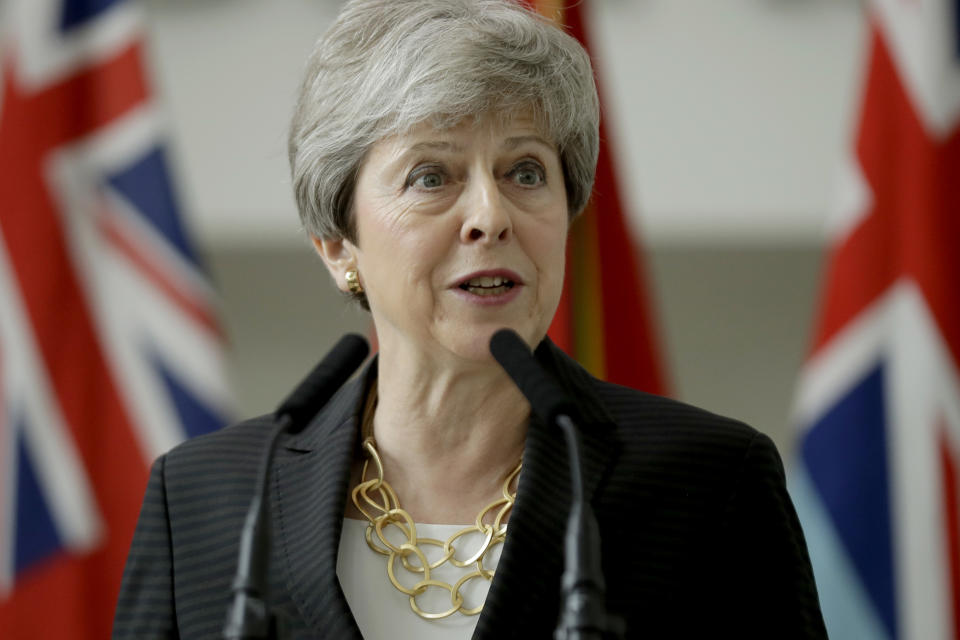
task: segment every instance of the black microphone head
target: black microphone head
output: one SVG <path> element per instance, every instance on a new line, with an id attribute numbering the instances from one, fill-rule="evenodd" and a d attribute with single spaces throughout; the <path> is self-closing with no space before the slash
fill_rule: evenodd
<path id="1" fill-rule="evenodd" d="M 295 433 L 304 427 L 323 406 L 336 391 L 360 365 L 369 353 L 369 347 L 365 338 L 357 334 L 345 334 L 321 361 L 282 403 L 274 414 L 277 419 L 286 414 L 292 420 L 287 432 Z"/>
<path id="2" fill-rule="evenodd" d="M 490 341 L 490 352 L 513 380 L 530 403 L 533 411 L 549 424 L 554 424 L 558 415 L 573 416 L 576 410 L 576 406 L 561 387 L 547 374 L 535 359 L 529 347 L 515 331 L 506 328 L 496 331 Z"/>
<path id="3" fill-rule="evenodd" d="M 532 357 L 532 351 L 525 341 L 514 330 L 507 328 L 498 329 L 492 336 L 489 347 L 492 355 L 509 373 L 510 371 L 505 363 L 509 363 L 511 367 L 518 366 L 525 366 L 522 364 Z"/>

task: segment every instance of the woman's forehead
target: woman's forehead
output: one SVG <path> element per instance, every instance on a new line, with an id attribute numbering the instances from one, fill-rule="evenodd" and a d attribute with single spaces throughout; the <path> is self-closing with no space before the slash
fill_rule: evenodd
<path id="1" fill-rule="evenodd" d="M 466 118 L 451 126 L 438 126 L 430 121 L 421 122 L 408 130 L 385 138 L 382 142 L 387 142 L 389 147 L 408 149 L 417 148 L 456 151 L 479 136 L 486 140 L 492 140 L 508 150 L 528 142 L 541 144 L 556 151 L 556 145 L 544 129 L 531 113 L 522 112 L 509 114 L 488 114 L 484 116 Z"/>

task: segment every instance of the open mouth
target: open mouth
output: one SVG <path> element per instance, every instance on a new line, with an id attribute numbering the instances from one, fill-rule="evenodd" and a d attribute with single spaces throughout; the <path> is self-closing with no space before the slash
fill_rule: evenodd
<path id="1" fill-rule="evenodd" d="M 460 289 L 467 291 L 475 295 L 484 296 L 489 296 L 502 295 L 514 287 L 515 283 L 511 280 L 498 276 L 484 276 L 470 279 L 459 285 Z"/>

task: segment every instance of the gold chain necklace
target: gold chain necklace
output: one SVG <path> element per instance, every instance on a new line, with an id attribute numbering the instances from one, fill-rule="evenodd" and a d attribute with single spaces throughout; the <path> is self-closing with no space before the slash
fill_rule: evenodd
<path id="1" fill-rule="evenodd" d="M 455 533 L 445 541 L 418 537 L 413 519 L 408 512 L 401 508 L 395 491 L 384 478 L 383 467 L 372 436 L 367 436 L 362 444 L 367 457 L 363 465 L 360 482 L 351 493 L 353 503 L 368 521 L 365 536 L 368 546 L 376 553 L 387 556 L 387 574 L 392 586 L 409 596 L 410 608 L 423 619 L 440 619 L 458 612 L 468 615 L 477 615 L 484 605 L 473 608 L 464 608 L 464 599 L 460 590 L 469 580 L 478 579 L 493 581 L 494 571 L 483 566 L 484 558 L 491 548 L 504 542 L 506 534 L 505 518 L 513 506 L 516 496 L 515 482 L 522 466 L 522 461 L 507 475 L 502 486 L 502 496 L 489 504 L 478 513 L 474 524 Z M 435 613 L 422 610 L 415 599 L 432 587 L 449 591 L 451 604 L 449 609 Z M 432 579 L 431 572 L 447 562 L 459 568 L 477 567 L 472 571 L 467 572 L 454 584 Z M 483 543 L 465 559 L 458 558 L 455 544 L 461 537 L 471 533 L 478 533 L 483 536 Z M 420 578 L 411 589 L 400 583 L 395 576 L 396 560 L 399 556 L 402 568 Z M 406 540 L 398 546 L 387 539 L 384 530 L 391 526 L 396 527 Z M 423 544 L 442 548 L 442 555 L 431 564 L 422 549 Z M 372 459 L 377 471 L 376 477 L 367 480 L 367 470 Z M 492 524 L 485 522 L 491 515 L 493 519 Z"/>

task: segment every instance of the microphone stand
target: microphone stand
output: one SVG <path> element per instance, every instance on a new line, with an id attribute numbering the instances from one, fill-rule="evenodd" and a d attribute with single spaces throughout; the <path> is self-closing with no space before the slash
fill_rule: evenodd
<path id="1" fill-rule="evenodd" d="M 576 413 L 576 406 L 563 390 L 547 375 L 536 361 L 525 342 L 513 330 L 503 329 L 496 332 L 491 339 L 490 346 L 491 353 L 517 385 L 535 412 L 549 425 L 556 424 L 563 431 L 566 442 L 571 483 L 571 507 L 565 539 L 565 567 L 561 582 L 562 607 L 559 622 L 554 634 L 555 640 L 594 640 L 623 638 L 624 632 L 621 619 L 607 614 L 605 602 L 605 582 L 602 569 L 599 528 L 590 505 L 584 498 L 578 430 L 570 416 Z"/>
<path id="2" fill-rule="evenodd" d="M 239 546 L 237 570 L 232 586 L 233 598 L 224 627 L 223 636 L 225 640 L 256 640 L 278 638 L 276 617 L 270 612 L 266 600 L 268 558 L 267 553 L 270 537 L 269 522 L 262 514 L 268 501 L 267 492 L 273 456 L 279 438 L 294 422 L 289 414 L 284 414 L 276 421 L 260 463 L 256 484 L 257 490 L 252 499 L 244 522 Z"/>
<path id="3" fill-rule="evenodd" d="M 342 338 L 278 408 L 273 416 L 275 421 L 258 469 L 256 489 L 247 512 L 240 538 L 237 569 L 232 586 L 233 599 L 227 613 L 222 635 L 225 640 L 266 640 L 281 637 L 278 619 L 270 612 L 267 602 L 267 582 L 270 542 L 269 521 L 263 516 L 268 500 L 268 485 L 274 452 L 281 435 L 285 433 L 294 434 L 302 430 L 365 359 L 369 351 L 366 339 L 356 334 L 347 334 Z"/>
<path id="4" fill-rule="evenodd" d="M 568 415 L 560 414 L 555 417 L 555 422 L 563 432 L 566 442 L 571 482 L 571 509 L 568 519 L 565 537 L 565 566 L 561 582 L 561 591 L 563 604 L 559 622 L 554 634 L 555 640 L 615 640 L 623 637 L 624 629 L 620 619 L 607 613 L 605 602 L 605 583 L 601 562 L 601 551 L 599 527 L 590 504 L 584 499 L 582 473 L 579 449 L 579 437 L 575 424 Z"/>

